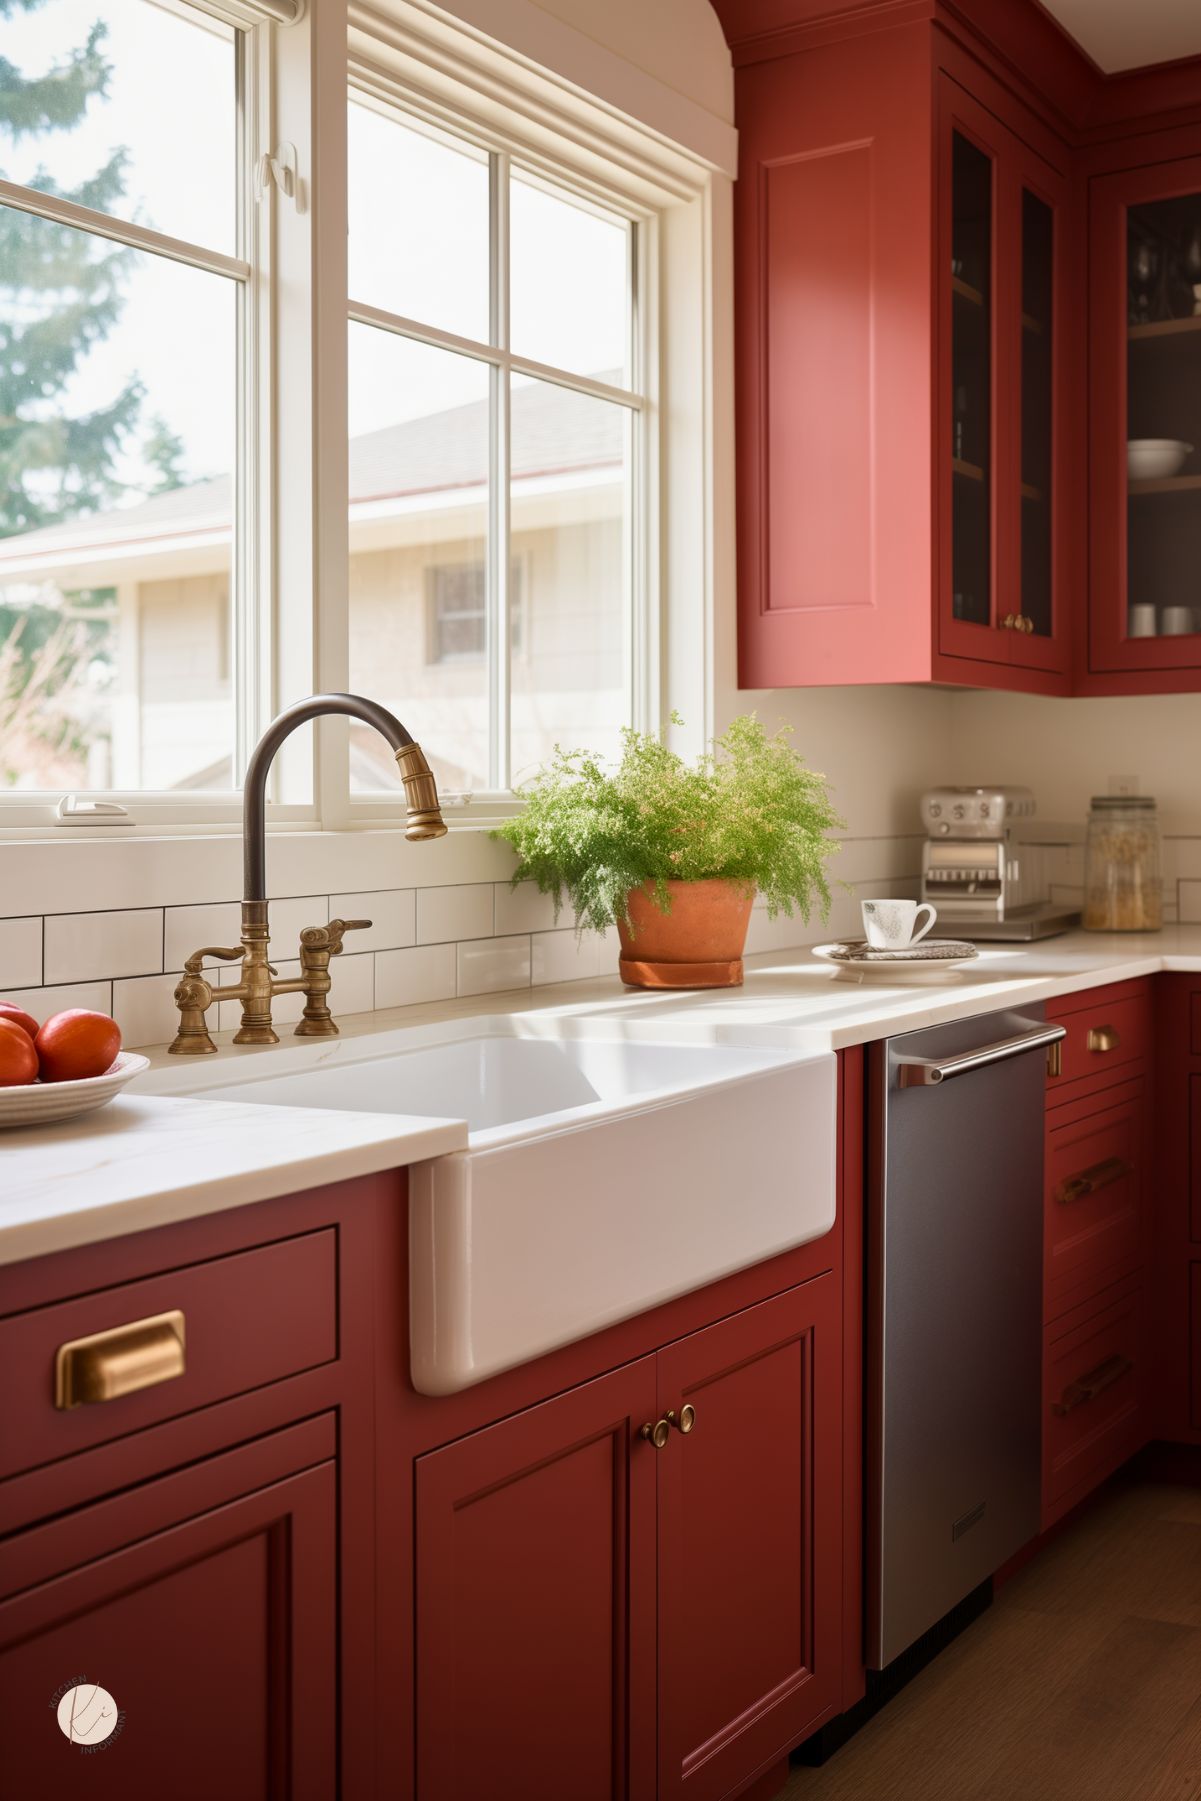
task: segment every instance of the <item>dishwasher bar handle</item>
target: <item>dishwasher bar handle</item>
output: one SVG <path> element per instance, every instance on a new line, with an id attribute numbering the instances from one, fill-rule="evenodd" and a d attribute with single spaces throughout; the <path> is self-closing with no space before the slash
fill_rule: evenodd
<path id="1" fill-rule="evenodd" d="M 984 1067 L 1046 1047 L 1063 1039 L 1067 1033 L 1062 1025 L 1050 1025 L 1031 1032 L 1018 1035 L 942 1061 L 916 1058 L 897 1064 L 899 1086 L 903 1088 L 934 1085 Z"/>

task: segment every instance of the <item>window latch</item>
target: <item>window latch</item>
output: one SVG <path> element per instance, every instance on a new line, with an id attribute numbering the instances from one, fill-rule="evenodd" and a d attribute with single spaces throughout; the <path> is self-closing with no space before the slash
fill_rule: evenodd
<path id="1" fill-rule="evenodd" d="M 299 178 L 297 153 L 294 144 L 283 141 L 273 154 L 265 153 L 259 158 L 256 170 L 256 189 L 259 200 L 273 187 L 284 197 L 292 200 L 298 212 L 303 212 L 302 185 Z"/>
<path id="2" fill-rule="evenodd" d="M 107 826 L 132 826 L 134 822 L 126 808 L 115 802 L 93 799 L 77 792 L 64 794 L 58 804 L 54 823 L 58 826 L 88 827 Z"/>

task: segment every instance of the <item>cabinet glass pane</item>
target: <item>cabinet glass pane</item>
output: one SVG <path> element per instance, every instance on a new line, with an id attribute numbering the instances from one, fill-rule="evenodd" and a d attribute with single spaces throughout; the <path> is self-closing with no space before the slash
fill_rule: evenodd
<path id="1" fill-rule="evenodd" d="M 983 625 L 991 623 L 991 320 L 992 160 L 961 134 L 954 132 L 952 158 L 952 611 L 956 618 Z"/>
<path id="2" fill-rule="evenodd" d="M 1179 636 L 1201 632 L 1201 278 L 1201 193 L 1141 204 L 1128 212 L 1127 247 L 1128 287 L 1127 441 L 1128 499 L 1127 632 L 1130 637 Z"/>
<path id="3" fill-rule="evenodd" d="M 1021 435 L 1021 610 L 1035 634 L 1049 636 L 1052 631 L 1052 440 L 1053 428 L 1052 379 L 1052 320 L 1054 219 L 1052 209 L 1035 194 L 1023 189 L 1022 202 Z"/>

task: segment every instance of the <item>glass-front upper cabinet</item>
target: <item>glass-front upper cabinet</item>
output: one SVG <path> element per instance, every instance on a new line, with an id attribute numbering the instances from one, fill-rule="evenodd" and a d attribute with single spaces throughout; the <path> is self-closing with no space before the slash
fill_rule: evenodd
<path id="1" fill-rule="evenodd" d="M 1067 681 L 1067 634 L 1063 627 L 1063 551 L 1059 534 L 1062 405 L 1060 400 L 1062 315 L 1060 233 L 1066 198 L 1062 177 L 961 90 L 951 84 L 944 90 L 943 221 L 949 300 L 941 310 L 942 493 L 950 496 L 943 528 L 939 647 L 946 656 L 1043 672 L 1036 685 L 1053 692 Z"/>
<path id="2" fill-rule="evenodd" d="M 951 579 L 953 621 L 986 628 L 993 626 L 995 577 L 993 479 L 994 290 L 993 285 L 994 197 L 994 158 L 960 130 L 951 131 L 950 385 L 951 389 Z"/>
<path id="3" fill-rule="evenodd" d="M 1098 277 L 1091 354 L 1094 453 L 1090 657 L 1093 670 L 1170 670 L 1201 667 L 1201 158 L 1192 157 L 1094 181 L 1092 198 L 1093 258 Z"/>

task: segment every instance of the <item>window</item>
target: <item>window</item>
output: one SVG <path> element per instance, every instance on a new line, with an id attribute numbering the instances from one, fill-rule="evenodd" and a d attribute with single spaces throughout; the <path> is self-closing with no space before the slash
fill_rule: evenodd
<path id="1" fill-rule="evenodd" d="M 467 564 L 434 564 L 428 568 L 429 620 L 427 639 L 427 661 L 438 663 L 469 660 L 483 662 L 487 651 L 487 619 L 485 573 L 481 563 Z M 512 655 L 522 654 L 521 563 L 512 563 L 509 584 Z"/>
<path id="2" fill-rule="evenodd" d="M 138 0 L 46 0 L 5 10 L 0 86 L 0 497 L 0 789 L 228 790 L 235 785 L 236 673 L 231 664 L 232 614 L 242 606 L 238 469 L 240 371 L 250 372 L 248 225 L 238 204 L 242 32 L 197 8 Z"/>
<path id="3" fill-rule="evenodd" d="M 533 772 L 559 741 L 612 755 L 635 711 L 633 620 L 639 603 L 635 548 L 639 529 L 642 397 L 635 384 L 637 221 L 595 195 L 353 91 L 349 108 L 349 392 L 350 468 L 349 661 L 351 678 L 397 711 L 419 737 L 444 788 L 499 793 Z M 391 761 L 352 729 L 351 791 L 366 796 L 392 785 Z"/>

